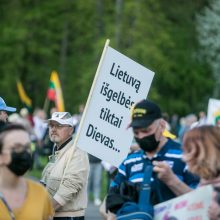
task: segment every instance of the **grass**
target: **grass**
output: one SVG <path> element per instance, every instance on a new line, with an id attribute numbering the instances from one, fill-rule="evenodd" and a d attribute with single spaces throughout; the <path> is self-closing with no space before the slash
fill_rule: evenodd
<path id="1" fill-rule="evenodd" d="M 46 156 L 40 156 L 39 158 L 41 166 L 43 167 L 41 168 L 34 168 L 27 173 L 26 176 L 29 177 L 39 180 L 41 179 L 41 177 L 43 169 L 46 165 L 48 161 L 48 157 Z"/>

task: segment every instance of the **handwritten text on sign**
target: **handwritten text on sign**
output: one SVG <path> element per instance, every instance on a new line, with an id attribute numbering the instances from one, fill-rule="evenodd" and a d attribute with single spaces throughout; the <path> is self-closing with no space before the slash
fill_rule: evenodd
<path id="1" fill-rule="evenodd" d="M 211 185 L 207 185 L 209 186 L 204 186 L 197 189 L 191 192 L 176 198 L 163 203 L 159 204 L 154 207 L 154 211 L 155 215 L 154 220 L 166 220 L 170 219 L 177 220 L 208 220 L 208 209 L 211 202 L 212 192 L 213 190 Z"/>

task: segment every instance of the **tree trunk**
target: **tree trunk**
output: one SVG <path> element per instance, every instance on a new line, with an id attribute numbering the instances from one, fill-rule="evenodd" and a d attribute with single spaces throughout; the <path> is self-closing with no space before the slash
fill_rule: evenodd
<path id="1" fill-rule="evenodd" d="M 121 23 L 122 17 L 122 10 L 123 0 L 116 0 L 116 32 L 115 36 L 116 48 L 118 49 L 120 48 L 121 34 L 121 25 L 122 21 Z"/>

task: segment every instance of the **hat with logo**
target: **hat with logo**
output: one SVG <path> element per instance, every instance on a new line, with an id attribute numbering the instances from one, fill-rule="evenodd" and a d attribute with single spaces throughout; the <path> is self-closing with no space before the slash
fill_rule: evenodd
<path id="1" fill-rule="evenodd" d="M 4 99 L 0 97 L 0 111 L 15 112 L 16 110 L 16 108 L 7 106 L 4 100 L 2 100 Z"/>
<path id="2" fill-rule="evenodd" d="M 160 109 L 159 106 L 152 102 L 148 100 L 143 100 L 137 103 L 136 103 L 132 110 L 131 115 L 132 120 L 129 126 L 130 127 L 142 128 L 147 127 L 151 124 L 157 119 L 162 118 L 162 114 Z"/>
<path id="3" fill-rule="evenodd" d="M 48 118 L 48 122 L 52 121 L 56 121 L 57 122 L 60 124 L 65 125 L 71 125 L 69 126 L 73 127 L 73 119 L 70 113 L 68 112 L 55 112 L 51 115 L 53 116 L 49 119 Z"/>

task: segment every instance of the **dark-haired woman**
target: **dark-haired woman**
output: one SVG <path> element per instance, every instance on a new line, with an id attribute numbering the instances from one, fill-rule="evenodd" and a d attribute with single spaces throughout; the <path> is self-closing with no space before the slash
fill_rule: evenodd
<path id="1" fill-rule="evenodd" d="M 0 220 L 45 220 L 52 219 L 53 214 L 53 210 L 51 202 L 49 197 L 46 191 L 43 186 L 31 180 L 24 178 L 23 175 L 31 168 L 32 164 L 32 157 L 30 149 L 30 140 L 28 132 L 20 125 L 12 124 L 8 124 L 4 126 L 1 126 L 0 135 Z"/>

